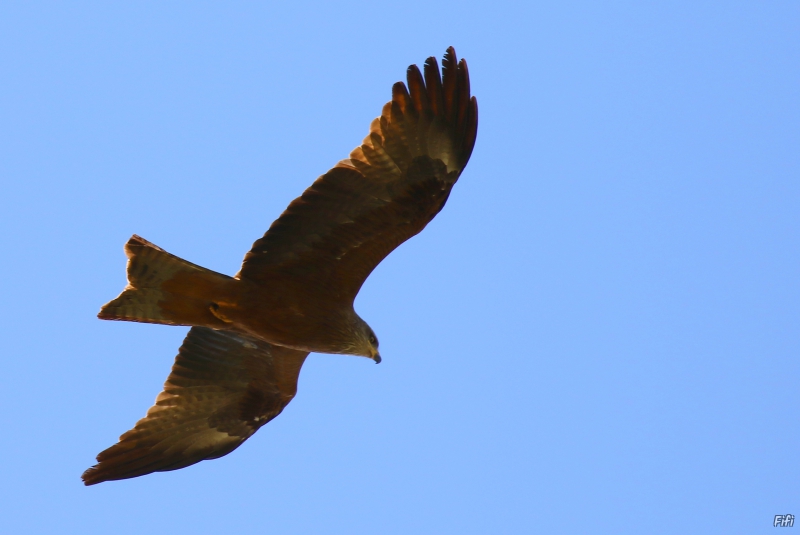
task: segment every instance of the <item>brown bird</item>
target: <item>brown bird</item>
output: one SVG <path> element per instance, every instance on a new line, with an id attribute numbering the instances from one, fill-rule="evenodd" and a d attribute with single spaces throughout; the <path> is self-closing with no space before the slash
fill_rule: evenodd
<path id="1" fill-rule="evenodd" d="M 367 276 L 391 251 L 422 230 L 440 211 L 470 157 L 476 138 L 478 117 L 476 97 L 471 97 L 466 61 L 457 62 L 452 46 L 444 55 L 441 76 L 435 57 L 427 58 L 422 74 L 415 64 L 407 69 L 407 86 L 400 81 L 392 87 L 392 100 L 386 104 L 361 145 L 316 181 L 284 211 L 246 255 L 240 272 L 231 278 L 178 258 L 136 235 L 126 243 L 128 285 L 121 295 L 101 308 L 99 319 L 191 326 L 161 393 L 143 418 L 114 445 L 97 455 L 97 463 L 81 476 L 86 485 L 177 469 L 228 454 L 283 410 L 296 393 L 298 374 L 309 352 L 360 355 L 381 362 L 376 334 L 354 311 L 353 302 Z"/>

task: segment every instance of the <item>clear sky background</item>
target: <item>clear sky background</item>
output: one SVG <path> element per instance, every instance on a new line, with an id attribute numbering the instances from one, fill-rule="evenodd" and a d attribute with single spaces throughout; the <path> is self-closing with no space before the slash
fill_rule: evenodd
<path id="1" fill-rule="evenodd" d="M 4 533 L 273 533 L 277 534 L 542 533 L 771 533 L 774 514 L 800 514 L 800 16 L 797 0 L 706 2 L 411 2 L 135 2 L 4 2 L 0 8 L 0 260 L 3 434 L 0 443 L 0 530 Z M 187 329 L 97 320 L 95 314 L 125 286 L 124 243 L 133 232 L 192 262 L 229 274 L 236 273 L 245 252 L 293 198 L 358 144 L 408 65 L 442 54 L 450 44 L 468 61 L 481 116 L 476 148 L 446 207 L 425 231 L 384 260 L 362 289 L 355 307 L 380 336 L 383 364 L 349 356 L 311 355 L 301 373 L 298 396 L 281 415 L 231 455 L 182 470 L 85 488 L 78 476 L 145 413 L 160 390 Z"/>

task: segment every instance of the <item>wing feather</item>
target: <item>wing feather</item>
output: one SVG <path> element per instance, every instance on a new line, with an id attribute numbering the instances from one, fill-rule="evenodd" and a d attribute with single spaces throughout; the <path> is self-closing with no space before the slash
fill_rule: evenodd
<path id="1" fill-rule="evenodd" d="M 313 289 L 319 300 L 352 301 L 366 278 L 382 259 L 399 245 L 422 230 L 441 209 L 472 152 L 477 130 L 477 102 L 470 94 L 468 71 L 464 60 L 458 62 L 451 46 L 444 56 L 442 76 L 435 58 L 429 58 L 424 64 L 424 75 L 414 64 L 407 69 L 407 85 L 399 82 L 392 87 L 392 100 L 383 107 L 381 116 L 371 123 L 369 134 L 350 156 L 318 179 L 299 198 L 295 199 L 247 254 L 237 277 L 264 282 L 284 281 L 286 285 Z"/>
<path id="2" fill-rule="evenodd" d="M 202 327 L 192 327 L 184 341 L 162 392 L 157 396 L 155 404 L 133 428 L 122 435 L 118 443 L 97 455 L 98 464 L 88 469 L 82 476 L 86 485 L 140 476 L 153 472 L 179 469 L 206 459 L 214 459 L 230 453 L 266 423 L 279 414 L 295 395 L 298 375 L 307 353 L 280 347 L 241 334 Z"/>

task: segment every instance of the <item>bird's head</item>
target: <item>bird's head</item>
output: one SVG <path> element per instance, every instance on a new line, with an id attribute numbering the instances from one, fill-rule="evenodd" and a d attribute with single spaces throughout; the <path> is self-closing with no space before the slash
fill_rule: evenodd
<path id="1" fill-rule="evenodd" d="M 379 353 L 379 342 L 373 330 L 366 322 L 355 314 L 355 321 L 352 327 L 351 334 L 351 338 L 347 353 L 367 357 L 373 360 L 377 363 L 381 363 L 381 357 Z"/>

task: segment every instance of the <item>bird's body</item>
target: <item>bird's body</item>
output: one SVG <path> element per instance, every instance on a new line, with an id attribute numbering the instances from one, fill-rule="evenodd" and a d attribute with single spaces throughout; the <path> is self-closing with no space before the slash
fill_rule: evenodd
<path id="1" fill-rule="evenodd" d="M 138 236 L 133 236 L 125 246 L 129 258 L 128 275 L 132 287 L 103 307 L 98 317 L 103 319 L 122 320 L 164 324 L 200 326 L 231 331 L 249 335 L 276 345 L 309 352 L 344 353 L 350 339 L 345 326 L 354 323 L 352 304 L 343 304 L 315 299 L 313 288 L 297 284 L 288 277 L 257 281 L 226 276 L 188 263 L 168 253 Z"/>
<path id="2" fill-rule="evenodd" d="M 99 463 L 83 474 L 86 485 L 180 468 L 227 454 L 283 409 L 295 394 L 299 371 L 309 352 L 361 355 L 380 362 L 376 334 L 353 310 L 354 300 L 368 274 L 396 247 L 419 232 L 441 210 L 472 151 L 477 130 L 477 102 L 470 94 L 466 62 L 457 63 L 452 47 L 444 56 L 442 78 L 434 58 L 427 59 L 423 75 L 413 64 L 408 70 L 408 88 L 400 82 L 393 87 L 392 97 L 361 146 L 315 182 L 293 202 L 246 255 L 240 272 L 234 277 L 216 273 L 176 257 L 135 235 L 126 243 L 128 286 L 120 296 L 103 307 L 98 317 L 105 319 L 192 326 L 161 394 L 145 418 L 120 438 L 120 442 L 97 455 Z"/>

